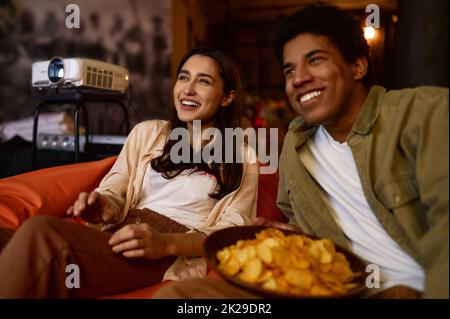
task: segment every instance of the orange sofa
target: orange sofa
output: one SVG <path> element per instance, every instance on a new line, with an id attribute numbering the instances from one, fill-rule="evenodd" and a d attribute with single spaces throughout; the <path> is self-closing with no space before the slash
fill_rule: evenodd
<path id="1" fill-rule="evenodd" d="M 67 209 L 75 200 L 80 192 L 93 190 L 112 166 L 117 157 L 111 157 L 98 161 L 67 165 L 43 169 L 11 177 L 0 179 L 0 227 L 16 228 L 24 222 L 29 217 L 42 214 L 60 217 L 64 216 Z M 286 221 L 284 216 L 275 204 L 278 181 L 278 174 L 260 175 L 259 180 L 258 207 L 258 215 L 277 221 Z M 104 298 L 150 298 L 155 291 L 168 282 L 162 282 L 156 285 L 124 294 L 111 296 L 104 296 Z M 208 276 L 217 276 L 211 272 Z M 79 219 L 74 222 L 81 222 Z"/>

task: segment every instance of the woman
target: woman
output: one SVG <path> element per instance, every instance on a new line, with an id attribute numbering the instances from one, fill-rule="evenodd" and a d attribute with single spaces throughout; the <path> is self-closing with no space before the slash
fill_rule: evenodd
<path id="1" fill-rule="evenodd" d="M 95 191 L 81 194 L 66 214 L 86 220 L 92 228 L 52 217 L 40 216 L 31 218 L 16 231 L 0 254 L 0 298 L 19 297 L 94 297 L 125 292 L 155 284 L 164 279 L 178 280 L 206 275 L 206 262 L 201 258 L 203 241 L 210 232 L 225 227 L 248 224 L 255 215 L 258 177 L 258 163 L 225 163 L 223 153 L 221 161 L 191 161 L 176 163 L 170 150 L 181 141 L 168 138 L 175 128 L 185 128 L 190 138 L 189 160 L 203 147 L 224 143 L 218 137 L 203 142 L 194 135 L 196 120 L 201 120 L 201 131 L 216 127 L 223 135 L 226 127 L 233 128 L 239 125 L 242 92 L 238 73 L 233 63 L 219 51 L 205 48 L 198 48 L 187 53 L 180 62 L 173 94 L 178 119 L 171 122 L 159 120 L 142 122 L 136 126 L 130 134 L 116 162 Z M 79 273 L 79 288 L 67 288 L 78 285 L 71 273 Z M 255 158 L 252 150 L 246 149 L 247 158 Z"/>

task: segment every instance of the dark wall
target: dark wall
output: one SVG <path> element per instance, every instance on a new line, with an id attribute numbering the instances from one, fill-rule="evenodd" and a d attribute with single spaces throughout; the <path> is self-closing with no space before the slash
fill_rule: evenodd
<path id="1" fill-rule="evenodd" d="M 410 87 L 420 85 L 435 85 L 448 87 L 448 4 L 448 0 L 398 0 L 398 7 L 399 22 L 398 39 L 396 44 L 397 50 L 396 79 L 395 83 L 397 88 Z"/>

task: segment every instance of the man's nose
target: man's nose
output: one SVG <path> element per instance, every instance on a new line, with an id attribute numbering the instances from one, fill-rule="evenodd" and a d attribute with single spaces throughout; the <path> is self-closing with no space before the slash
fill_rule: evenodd
<path id="1" fill-rule="evenodd" d="M 304 83 L 311 82 L 313 78 L 313 77 L 308 67 L 304 66 L 300 66 L 296 68 L 293 80 L 293 85 L 296 86 L 300 86 L 304 84 Z"/>

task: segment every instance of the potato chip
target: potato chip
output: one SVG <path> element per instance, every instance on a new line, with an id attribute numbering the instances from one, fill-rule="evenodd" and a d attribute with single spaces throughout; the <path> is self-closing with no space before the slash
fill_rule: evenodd
<path id="1" fill-rule="evenodd" d="M 289 289 L 289 284 L 286 279 L 285 279 L 281 277 L 277 277 L 276 279 L 275 277 L 276 287 L 276 291 L 283 293 L 286 293 Z"/>
<path id="2" fill-rule="evenodd" d="M 335 257 L 334 255 L 334 260 L 337 262 L 342 262 L 346 264 L 347 265 L 349 265 L 349 263 L 346 258 L 344 254 L 340 252 L 336 252 Z"/>
<path id="3" fill-rule="evenodd" d="M 265 245 L 271 248 L 274 247 L 280 246 L 281 245 L 280 241 L 277 240 L 272 238 L 266 238 L 261 242 Z"/>
<path id="4" fill-rule="evenodd" d="M 238 240 L 236 243 L 236 247 L 239 248 L 243 247 L 245 245 L 246 241 L 244 240 Z"/>
<path id="5" fill-rule="evenodd" d="M 288 283 L 289 283 L 295 287 L 301 289 L 305 290 L 309 290 L 315 281 L 315 276 L 312 272 L 303 270 L 290 270 L 286 273 L 285 277 Z"/>
<path id="6" fill-rule="evenodd" d="M 298 268 L 299 269 L 306 269 L 310 267 L 311 263 L 307 260 L 303 258 L 301 259 L 296 259 L 294 263 L 294 267 Z"/>
<path id="7" fill-rule="evenodd" d="M 324 287 L 325 286 L 337 294 L 345 294 L 346 290 L 342 282 L 336 280 L 334 281 L 328 281 L 324 283 Z"/>
<path id="8" fill-rule="evenodd" d="M 313 296 L 328 296 L 333 295 L 333 291 L 323 285 L 319 284 L 315 284 L 317 285 L 313 285 L 309 291 L 309 293 Z"/>
<path id="9" fill-rule="evenodd" d="M 262 263 L 259 259 L 253 257 L 253 258 L 247 260 L 242 269 L 242 271 L 239 276 L 240 279 L 246 282 L 251 283 L 255 283 L 258 279 L 261 273 L 263 268 Z"/>
<path id="10" fill-rule="evenodd" d="M 325 273 L 326 273 L 330 272 L 333 266 L 334 265 L 330 263 L 326 264 L 321 263 L 319 266 L 320 270 L 320 272 Z"/>
<path id="11" fill-rule="evenodd" d="M 262 270 L 262 272 L 257 282 L 259 283 L 263 283 L 267 281 L 272 278 L 273 278 L 273 272 L 270 270 Z"/>
<path id="12" fill-rule="evenodd" d="M 276 282 L 274 278 L 270 278 L 270 279 L 264 282 L 261 287 L 268 290 L 272 290 L 276 291 L 277 287 L 277 286 Z"/>
<path id="13" fill-rule="evenodd" d="M 353 273 L 349 266 L 345 264 L 342 262 L 338 262 L 332 264 L 331 272 L 337 276 L 343 282 L 347 282 L 353 275 Z"/>
<path id="14" fill-rule="evenodd" d="M 334 250 L 330 249 L 329 250 L 330 245 L 330 241 L 326 240 L 318 240 L 312 243 L 309 251 L 312 257 L 320 261 L 320 263 L 329 263 L 333 260 Z M 331 241 L 331 243 L 332 244 L 334 249 L 334 246 Z"/>
<path id="15" fill-rule="evenodd" d="M 240 266 L 239 261 L 235 258 L 230 258 L 227 262 L 219 265 L 219 269 L 223 271 L 228 275 L 233 277 L 234 276 L 240 271 Z"/>
<path id="16" fill-rule="evenodd" d="M 217 259 L 218 259 L 220 263 L 225 263 L 230 257 L 231 256 L 230 251 L 229 249 L 223 249 L 217 253 Z"/>
<path id="17" fill-rule="evenodd" d="M 292 236 L 292 241 L 298 248 L 302 248 L 304 245 L 304 241 L 302 237 L 300 236 L 294 236 L 293 238 Z"/>
<path id="18" fill-rule="evenodd" d="M 269 245 L 264 241 L 263 242 L 257 245 L 256 248 L 256 254 L 265 264 L 269 264 L 272 262 L 273 258 L 272 252 L 271 250 L 271 246 Z"/>

